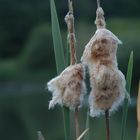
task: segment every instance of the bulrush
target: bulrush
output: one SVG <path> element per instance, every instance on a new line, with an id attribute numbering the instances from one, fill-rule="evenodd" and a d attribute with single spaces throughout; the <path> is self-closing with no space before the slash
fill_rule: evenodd
<path id="1" fill-rule="evenodd" d="M 123 101 L 125 97 L 126 92 L 125 85 L 126 83 L 125 78 L 122 72 L 118 69 L 116 55 L 118 44 L 121 44 L 121 41 L 110 31 L 105 28 L 106 25 L 105 22 L 103 9 L 99 6 L 96 13 L 96 19 L 95 23 L 97 27 L 97 30 L 89 42 L 86 46 L 82 57 L 81 59 L 82 63 L 87 65 L 89 69 L 90 78 L 91 90 L 89 98 L 90 110 L 90 115 L 93 117 L 101 115 L 99 114 L 104 114 L 107 109 L 111 112 L 115 111 L 118 107 Z"/>
<path id="2" fill-rule="evenodd" d="M 83 99 L 83 96 L 85 92 L 86 88 L 85 89 L 84 76 L 84 71 L 82 65 L 83 64 L 74 64 L 76 65 L 71 65 L 64 70 L 60 75 L 48 82 L 47 86 L 48 86 L 49 91 L 51 91 L 53 95 L 52 99 L 49 104 L 49 109 L 54 107 L 57 104 L 68 107 L 73 110 L 78 107 L 80 107 L 81 103 Z"/>

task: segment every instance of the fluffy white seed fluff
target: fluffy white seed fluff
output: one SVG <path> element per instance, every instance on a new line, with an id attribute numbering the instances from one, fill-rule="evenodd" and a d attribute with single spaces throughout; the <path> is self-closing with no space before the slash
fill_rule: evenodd
<path id="1" fill-rule="evenodd" d="M 90 93 L 89 99 L 90 111 L 90 115 L 93 117 L 98 116 L 102 114 L 104 114 L 105 110 L 109 109 L 110 113 L 112 113 L 116 111 L 121 104 L 122 104 L 126 94 L 127 93 L 125 87 L 125 80 L 124 76 L 121 71 L 117 70 L 108 70 L 110 69 L 104 70 L 107 68 L 101 68 L 105 66 L 101 66 L 100 69 L 102 69 L 98 71 L 98 76 L 96 72 L 91 72 L 90 74 L 91 78 L 90 80 L 92 84 L 91 85 L 92 89 Z"/>
<path id="2" fill-rule="evenodd" d="M 115 111 L 122 103 L 124 99 L 127 92 L 126 93 L 125 84 L 125 78 L 121 71 L 118 68 L 118 66 L 116 56 L 118 45 L 122 43 L 112 32 L 106 29 L 102 28 L 99 29 L 98 28 L 94 35 L 86 46 L 81 59 L 82 63 L 88 66 L 89 68 L 91 90 L 89 98 L 90 111 L 90 115 L 93 117 L 98 116 L 104 113 L 107 109 L 111 112 Z"/>
<path id="3" fill-rule="evenodd" d="M 84 81 L 84 70 L 82 64 L 74 64 L 76 65 L 71 65 L 64 70 L 60 75 L 54 78 L 50 81 L 48 82 L 47 87 L 48 85 L 48 90 L 52 92 L 52 99 L 49 104 L 49 109 L 54 107 L 57 104 L 63 106 L 63 105 L 67 107 L 68 107 L 73 110 L 77 107 L 80 107 L 83 99 L 84 94 L 86 90 L 86 87 Z"/>
<path id="4" fill-rule="evenodd" d="M 115 36 L 112 32 L 107 29 L 98 29 L 90 40 L 85 47 L 85 49 L 81 58 L 81 61 L 85 64 L 91 64 L 91 66 L 94 62 L 94 59 L 92 59 L 92 52 L 96 52 L 92 50 L 94 49 L 98 50 L 99 54 L 101 51 L 100 52 L 101 47 L 99 46 L 106 47 L 106 52 L 107 50 L 110 56 L 111 58 L 112 56 L 114 61 L 116 64 L 116 56 L 117 46 L 118 44 L 122 44 L 122 42 L 117 38 L 119 37 Z"/>

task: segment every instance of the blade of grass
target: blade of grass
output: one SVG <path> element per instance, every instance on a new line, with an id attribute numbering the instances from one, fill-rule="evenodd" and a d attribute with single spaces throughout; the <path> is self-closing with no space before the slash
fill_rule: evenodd
<path id="1" fill-rule="evenodd" d="M 130 94 L 131 86 L 132 78 L 133 64 L 133 50 L 130 55 L 128 66 L 127 72 L 126 83 L 126 88 L 129 94 Z"/>
<path id="2" fill-rule="evenodd" d="M 51 15 L 52 29 L 53 41 L 54 47 L 55 57 L 57 72 L 58 75 L 65 67 L 64 54 L 64 52 L 62 42 L 62 36 L 61 38 L 60 28 L 57 15 L 55 4 L 54 0 L 50 0 L 51 11 Z"/>
<path id="3" fill-rule="evenodd" d="M 127 74 L 126 79 L 126 88 L 129 94 L 130 94 L 131 84 L 132 78 L 133 64 L 133 50 L 130 55 L 129 61 L 128 64 Z M 122 118 L 121 133 L 121 140 L 125 140 L 125 135 L 126 123 L 127 119 L 128 107 L 129 103 L 128 99 L 125 99 L 123 107 L 123 114 Z"/>
<path id="4" fill-rule="evenodd" d="M 38 131 L 37 133 L 38 137 L 38 140 L 45 140 L 41 132 L 42 131 Z"/>
<path id="5" fill-rule="evenodd" d="M 63 117 L 65 121 L 64 122 L 64 126 L 65 136 L 65 140 L 70 140 L 70 112 L 69 108 L 65 107 L 63 107 Z"/>
<path id="6" fill-rule="evenodd" d="M 90 130 L 88 129 L 90 129 L 89 123 L 90 125 L 89 118 L 90 120 L 89 112 L 88 110 L 87 114 L 86 123 L 86 129 Z M 84 140 L 90 140 L 89 130 L 85 135 Z"/>
<path id="7" fill-rule="evenodd" d="M 60 28 L 57 15 L 56 8 L 54 0 L 50 0 L 51 14 L 52 30 L 53 40 L 54 46 L 55 58 L 56 62 L 57 74 L 58 74 L 65 68 L 64 53 L 62 42 L 62 36 L 61 38 Z M 70 113 L 68 108 L 63 107 L 63 111 L 64 125 L 65 140 L 69 140 L 70 138 L 70 115 L 69 115 Z"/>
<path id="8" fill-rule="evenodd" d="M 137 102 L 137 120 L 138 124 L 137 133 L 137 140 L 140 140 L 140 81 L 139 84 L 139 88 Z"/>
<path id="9" fill-rule="evenodd" d="M 84 130 L 82 134 L 77 138 L 77 140 L 81 140 L 84 136 L 89 130 L 90 129 L 85 129 L 87 130 Z"/>

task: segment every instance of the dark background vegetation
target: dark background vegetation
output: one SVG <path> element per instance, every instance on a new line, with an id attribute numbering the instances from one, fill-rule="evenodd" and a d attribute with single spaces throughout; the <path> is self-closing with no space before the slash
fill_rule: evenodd
<path id="1" fill-rule="evenodd" d="M 54 56 L 51 29 L 50 5 L 49 0 L 0 0 L 0 139 L 5 140 L 37 140 L 36 131 L 41 130 L 47 140 L 63 140 L 64 138 L 63 130 L 62 113 L 60 108 L 58 107 L 50 111 L 48 109 L 48 102 L 51 98 L 51 94 L 45 90 L 46 82 L 56 75 L 55 61 Z M 123 41 L 123 45 L 118 48 L 118 55 L 119 68 L 126 74 L 128 60 L 131 49 L 134 51 L 134 64 L 132 92 L 132 100 L 128 117 L 126 138 L 129 140 L 134 140 L 136 132 L 136 113 L 135 109 L 137 92 L 137 87 L 140 74 L 139 72 L 140 68 L 140 58 L 139 54 L 140 48 L 140 0 L 101 0 L 102 6 L 104 8 L 107 24 L 107 28 L 113 32 Z M 75 24 L 77 43 L 77 51 L 79 60 L 85 45 L 94 33 L 95 29 L 94 20 L 95 20 L 96 2 L 95 0 L 74 0 Z M 67 0 L 55 0 L 59 18 L 64 47 L 66 46 L 66 26 L 64 22 L 64 17 L 67 12 Z M 105 139 L 104 135 L 105 135 L 103 119 L 91 119 L 91 125 L 92 129 L 90 132 L 95 139 Z M 118 140 L 120 132 L 120 125 L 121 109 L 120 112 L 115 114 L 111 118 L 111 127 L 113 140 Z M 81 129 L 83 130 L 86 117 L 86 109 L 83 109 L 80 113 L 80 121 Z M 71 115 L 72 119 L 73 115 Z"/>

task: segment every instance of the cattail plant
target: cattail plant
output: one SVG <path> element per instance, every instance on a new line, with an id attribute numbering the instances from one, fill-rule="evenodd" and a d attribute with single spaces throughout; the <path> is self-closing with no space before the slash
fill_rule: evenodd
<path id="1" fill-rule="evenodd" d="M 138 124 L 137 133 L 137 140 L 140 140 L 140 82 L 139 84 L 139 89 L 138 93 L 137 106 L 137 120 Z"/>
<path id="2" fill-rule="evenodd" d="M 100 2 L 101 1 L 97 0 L 97 7 L 95 25 L 96 23 L 97 30 L 89 42 L 86 46 L 81 59 L 82 63 L 88 66 L 89 70 L 91 88 L 90 97 L 89 95 L 90 114 L 92 117 L 96 117 L 102 114 L 105 114 L 106 122 L 107 140 L 111 139 L 110 138 L 109 121 L 109 113 L 111 113 L 117 110 L 118 108 L 123 102 L 126 97 L 129 101 L 130 99 L 129 95 L 126 89 L 126 82 L 125 77 L 121 71 L 118 68 L 117 60 L 116 55 L 117 49 L 119 44 L 123 44 L 122 43 L 117 37 L 117 36 L 107 29 L 106 28 L 106 24 L 104 16 L 104 12 L 102 8 L 100 6 Z"/>
<path id="3" fill-rule="evenodd" d="M 85 66 L 88 66 L 89 72 L 91 91 L 89 97 L 89 113 L 91 117 L 97 117 L 104 114 L 106 119 L 106 128 L 107 140 L 110 140 L 109 119 L 110 114 L 118 109 L 119 106 L 123 104 L 124 108 L 123 111 L 122 123 L 121 136 L 121 140 L 124 140 L 125 129 L 127 117 L 128 106 L 130 98 L 129 96 L 131 84 L 132 75 L 133 57 L 133 53 L 131 53 L 128 66 L 127 78 L 127 82 L 126 82 L 124 74 L 119 70 L 117 60 L 116 54 L 118 45 L 122 44 L 118 37 L 106 28 L 106 24 L 104 16 L 104 12 L 100 5 L 100 1 L 97 0 L 97 5 L 96 18 L 95 22 L 97 29 L 95 33 L 86 46 L 81 59 L 82 63 L 78 64 L 77 63 L 75 44 L 76 42 L 75 36 L 74 21 L 74 16 L 72 2 L 71 0 L 68 0 L 68 4 L 69 10 L 65 17 L 65 21 L 67 25 L 68 37 L 68 47 L 66 52 L 70 51 L 70 62 L 68 62 L 69 54 L 65 55 L 63 49 L 61 36 L 60 32 L 59 23 L 57 17 L 54 0 L 51 0 L 52 29 L 54 46 L 56 62 L 57 70 L 58 75 L 47 83 L 48 90 L 52 93 L 52 99 L 49 103 L 49 109 L 53 108 L 57 105 L 62 106 L 64 110 L 65 130 L 65 140 L 70 140 L 70 125 L 69 110 L 73 110 L 75 113 L 75 121 L 76 135 L 76 139 L 79 140 L 88 132 L 89 128 L 89 115 L 87 115 L 87 125 L 85 130 L 80 136 L 78 118 L 79 109 L 82 105 L 82 101 L 84 100 L 84 95 L 86 92 L 86 86 L 84 81 L 85 77 Z M 86 137 L 86 140 L 89 140 L 89 137 Z M 124 99 L 125 100 L 124 105 L 123 103 Z"/>
<path id="4" fill-rule="evenodd" d="M 68 0 L 69 10 L 69 11 L 65 17 L 66 25 L 67 23 L 68 35 L 68 42 L 70 49 L 70 66 L 69 66 L 62 71 L 59 75 L 51 80 L 47 83 L 48 90 L 52 92 L 52 99 L 49 104 L 49 109 L 54 107 L 57 104 L 61 105 L 59 106 L 64 106 L 69 108 L 70 110 L 74 110 L 75 112 L 75 122 L 76 134 L 76 138 L 80 137 L 79 136 L 79 131 L 78 114 L 78 110 L 82 103 L 84 92 L 85 94 L 86 88 L 84 80 L 84 69 L 82 65 L 83 64 L 77 64 L 76 52 L 75 47 L 75 38 L 74 23 L 74 19 L 72 3 L 70 0 Z"/>
<path id="5" fill-rule="evenodd" d="M 96 19 L 95 23 L 97 27 L 97 30 L 87 45 L 86 45 L 81 61 L 89 67 L 90 80 L 91 88 L 92 88 L 89 99 L 90 109 L 90 114 L 92 117 L 97 116 L 104 113 L 104 112 L 108 110 L 111 112 L 115 111 L 122 102 L 124 99 L 127 92 L 125 88 L 126 83 L 125 78 L 123 74 L 118 68 L 117 59 L 116 60 L 116 55 L 118 44 L 121 44 L 121 41 L 110 31 L 105 28 L 105 24 L 103 8 L 99 7 L 97 9 L 96 15 Z"/>

